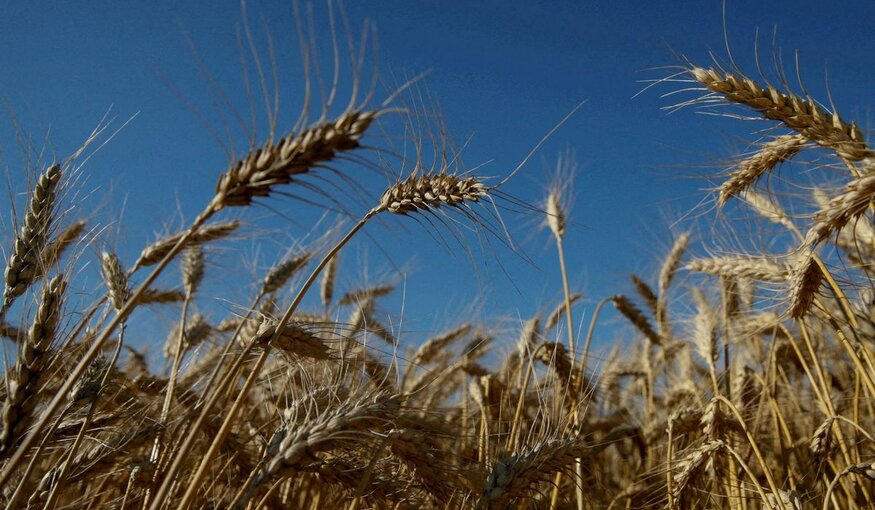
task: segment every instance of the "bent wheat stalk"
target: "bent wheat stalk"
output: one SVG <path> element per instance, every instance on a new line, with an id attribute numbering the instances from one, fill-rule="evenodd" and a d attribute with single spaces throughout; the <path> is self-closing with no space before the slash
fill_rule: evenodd
<path id="1" fill-rule="evenodd" d="M 307 279 L 275 327 L 273 337 L 265 346 L 224 419 L 220 428 L 203 457 L 178 506 L 182 510 L 187 510 L 193 502 L 208 467 L 228 433 L 246 396 L 271 352 L 271 344 L 281 335 L 306 294 L 329 262 L 369 220 L 382 212 L 406 215 L 418 212 L 427 212 L 442 206 L 458 208 L 465 207 L 467 202 L 475 202 L 488 194 L 489 188 L 474 176 L 461 178 L 454 174 L 440 172 L 434 174 L 414 175 L 388 188 L 383 194 L 379 204 L 368 212 L 323 258 Z M 164 481 L 149 509 L 158 510 L 171 482 L 169 475 Z"/>
<path id="2" fill-rule="evenodd" d="M 358 110 L 352 110 L 343 114 L 335 121 L 326 121 L 282 139 L 279 144 L 265 146 L 233 166 L 220 178 L 215 195 L 204 211 L 199 214 L 188 229 L 177 237 L 175 242 L 125 305 L 106 326 L 77 364 L 56 394 L 46 407 L 45 411 L 0 473 L 0 486 L 6 485 L 27 451 L 41 434 L 59 408 L 65 395 L 82 375 L 113 332 L 130 314 L 142 294 L 147 290 L 175 256 L 201 232 L 203 226 L 213 215 L 227 207 L 247 205 L 257 196 L 268 196 L 274 186 L 292 182 L 292 176 L 309 172 L 311 168 L 326 164 L 333 160 L 339 152 L 351 150 L 359 147 L 358 141 L 380 111 L 362 112 Z M 156 498 L 160 505 L 162 498 Z"/>

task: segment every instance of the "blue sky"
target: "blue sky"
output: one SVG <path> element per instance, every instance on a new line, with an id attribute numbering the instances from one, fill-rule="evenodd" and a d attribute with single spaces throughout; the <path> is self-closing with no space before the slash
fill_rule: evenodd
<path id="1" fill-rule="evenodd" d="M 651 80 L 668 76 L 682 54 L 697 63 L 709 64 L 709 50 L 725 59 L 722 1 L 652 2 L 386 1 L 346 3 L 345 9 L 356 34 L 366 18 L 377 24 L 380 74 L 389 83 L 429 70 L 421 88 L 434 97 L 454 139 L 467 142 L 463 160 L 482 175 L 506 176 L 535 144 L 581 100 L 588 100 L 503 190 L 528 203 L 540 204 L 549 170 L 562 150 L 574 149 L 579 165 L 567 248 L 573 286 L 587 295 L 586 314 L 601 296 L 630 290 L 627 275 L 633 271 L 650 278 L 670 243 L 671 224 L 700 203 L 725 158 L 742 151 L 764 125 L 698 115 L 693 109 L 665 112 L 677 99 L 660 97 L 683 86 L 664 83 L 633 98 Z M 228 136 L 209 96 L 212 84 L 197 67 L 201 59 L 234 108 L 246 113 L 249 102 L 242 77 L 236 34 L 244 15 L 237 1 L 195 2 L 157 1 L 19 2 L 0 0 L 0 102 L 0 162 L 14 193 L 27 189 L 16 133 L 26 133 L 38 146 L 47 142 L 59 158 L 71 153 L 110 108 L 115 128 L 134 118 L 86 164 L 80 183 L 83 212 L 110 227 L 102 243 L 115 246 L 128 264 L 161 225 L 181 226 L 180 214 L 190 221 L 209 199 L 217 177 L 229 160 L 210 130 L 218 131 L 220 140 L 244 146 L 247 132 L 234 124 Z M 386 276 L 397 280 L 380 247 L 390 247 L 394 263 L 405 268 L 404 319 L 413 332 L 451 324 L 475 300 L 486 316 L 523 317 L 552 306 L 562 290 L 552 247 L 536 216 L 504 215 L 532 263 L 497 244 L 478 254 L 478 263 L 456 256 L 410 222 L 375 224 L 344 255 L 344 284 L 351 286 Z M 733 57 L 753 74 L 757 28 L 760 59 L 770 68 L 773 30 L 789 69 L 798 50 L 803 77 L 813 96 L 826 100 L 825 69 L 833 101 L 844 116 L 870 128 L 872 91 L 875 87 L 874 2 L 864 0 L 828 3 L 804 0 L 767 2 L 728 1 L 726 22 Z M 240 266 L 264 268 L 306 232 L 315 216 L 300 203 L 278 197 L 241 215 L 263 238 L 242 241 L 214 255 L 212 287 L 233 302 L 243 302 L 238 282 L 225 281 L 216 274 Z M 288 127 L 300 108 L 301 78 L 291 1 L 249 1 L 247 14 L 261 58 L 269 61 L 265 25 L 274 43 L 280 77 L 281 119 Z M 330 61 L 326 3 L 312 7 L 323 65 Z M 267 133 L 260 97 L 256 95 L 260 141 Z M 385 311 L 400 315 L 401 297 L 386 304 Z M 6 240 L 12 219 L 0 206 Z M 691 226 L 681 220 L 674 232 Z M 94 261 L 94 248 L 83 256 Z"/>

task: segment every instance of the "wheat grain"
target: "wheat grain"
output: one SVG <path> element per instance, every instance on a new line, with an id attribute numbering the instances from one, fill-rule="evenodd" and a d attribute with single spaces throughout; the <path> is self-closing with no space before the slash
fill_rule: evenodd
<path id="1" fill-rule="evenodd" d="M 875 196 L 875 173 L 867 169 L 875 169 L 875 159 L 868 159 L 866 163 L 867 173 L 849 183 L 841 194 L 830 200 L 828 204 L 817 212 L 813 219 L 812 225 L 805 238 L 804 245 L 809 250 L 822 242 L 834 233 L 844 228 L 847 224 L 860 218 L 868 209 L 870 204 Z"/>
<path id="2" fill-rule="evenodd" d="M 330 306 L 333 298 L 337 270 L 339 262 L 339 255 L 335 255 L 325 267 L 320 284 L 320 296 L 324 307 L 326 308 Z"/>
<path id="3" fill-rule="evenodd" d="M 305 423 L 299 424 L 286 430 L 281 439 L 273 442 L 273 447 L 267 450 L 267 458 L 264 469 L 255 480 L 256 485 L 269 477 L 274 475 L 281 469 L 293 470 L 309 463 L 320 462 L 317 453 L 333 449 L 344 443 L 352 443 L 358 438 L 366 438 L 381 429 L 388 428 L 401 409 L 401 397 L 387 393 L 377 394 L 347 401 L 328 412 L 322 413 Z"/>
<path id="4" fill-rule="evenodd" d="M 394 290 L 394 285 L 384 284 L 351 291 L 346 293 L 338 300 L 337 304 L 341 306 L 370 302 L 376 298 L 387 295 Z"/>

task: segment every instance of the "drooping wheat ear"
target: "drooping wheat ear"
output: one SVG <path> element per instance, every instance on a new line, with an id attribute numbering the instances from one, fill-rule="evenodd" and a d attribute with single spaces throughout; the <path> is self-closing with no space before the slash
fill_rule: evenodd
<path id="1" fill-rule="evenodd" d="M 336 254 L 327 264 L 323 272 L 320 284 L 320 295 L 323 305 L 326 309 L 330 306 L 333 298 L 337 270 L 339 262 L 339 254 Z"/>
<path id="2" fill-rule="evenodd" d="M 451 470 L 450 459 L 441 439 L 451 437 L 453 433 L 451 427 L 441 421 L 424 418 L 417 412 L 399 416 L 394 429 L 389 434 L 390 446 L 392 454 L 412 471 L 426 490 L 431 494 L 435 501 L 445 501 L 449 495 L 460 488 L 459 478 Z"/>
<path id="3" fill-rule="evenodd" d="M 536 355 L 536 359 L 549 366 L 553 369 L 564 387 L 569 388 L 576 388 L 574 369 L 566 347 L 562 344 L 557 342 L 544 342 L 535 351 Z"/>
<path id="4" fill-rule="evenodd" d="M 664 338 L 670 338 L 671 334 L 668 316 L 668 290 L 677 273 L 679 267 L 690 240 L 690 236 L 689 232 L 685 232 L 677 237 L 670 251 L 663 262 L 659 273 L 657 310 L 656 321 L 658 334 Z"/>
<path id="5" fill-rule="evenodd" d="M 763 257 L 715 257 L 707 259 L 697 259 L 690 262 L 684 267 L 690 271 L 703 273 L 715 276 L 748 278 L 759 281 L 779 283 L 785 283 L 790 273 L 790 267 L 778 261 Z"/>
<path id="6" fill-rule="evenodd" d="M 110 362 L 102 355 L 98 355 L 89 365 L 82 377 L 76 381 L 68 397 L 71 404 L 87 401 L 93 399 L 99 394 L 101 387 L 101 383 Z"/>
<path id="7" fill-rule="evenodd" d="M 260 325 L 253 340 L 253 345 L 265 345 L 269 342 L 271 347 L 283 353 L 316 359 L 326 360 L 330 358 L 329 349 L 325 342 L 306 328 L 306 324 L 291 319 L 277 336 L 278 321 L 265 318 Z"/>
<path id="8" fill-rule="evenodd" d="M 197 346 L 207 338 L 213 329 L 202 314 L 197 313 L 185 321 L 185 328 L 184 333 L 180 336 L 180 323 L 175 326 L 168 336 L 164 346 L 164 354 L 167 360 L 172 360 L 176 359 L 178 349 L 182 348 L 181 357 L 190 349 Z M 180 339 L 183 344 L 180 346 Z"/>
<path id="9" fill-rule="evenodd" d="M 779 91 L 771 85 L 765 88 L 748 77 L 726 73 L 722 75 L 718 71 L 694 66 L 689 71 L 692 77 L 711 91 L 722 96 L 731 102 L 747 106 L 761 113 L 765 118 L 781 122 L 814 143 L 833 150 L 841 157 L 848 161 L 857 162 L 870 156 L 871 152 L 866 143 L 862 132 L 855 123 L 847 123 L 836 113 L 829 113 L 809 98 L 803 98 L 792 93 Z"/>
<path id="10" fill-rule="evenodd" d="M 326 121 L 299 132 L 290 134 L 275 143 L 271 142 L 250 152 L 246 157 L 236 163 L 220 177 L 216 187 L 216 193 L 209 206 L 211 211 L 218 211 L 226 207 L 249 205 L 255 198 L 268 196 L 274 187 L 292 182 L 294 177 L 306 174 L 321 165 L 331 162 L 339 152 L 346 152 L 360 147 L 359 140 L 378 115 L 378 111 L 366 111 L 354 110 L 345 113 L 332 121 Z"/>
<path id="11" fill-rule="evenodd" d="M 15 370 L 7 374 L 6 383 L 8 393 L 3 408 L 3 418 L 0 430 L 0 454 L 7 454 L 29 422 L 32 409 L 36 406 L 35 398 L 27 399 L 36 394 L 41 372 L 47 362 L 47 354 L 53 344 L 61 313 L 63 293 L 66 287 L 66 281 L 59 275 L 47 282 L 43 288 L 40 302 L 33 319 L 32 325 L 22 345 Z"/>
<path id="12" fill-rule="evenodd" d="M 47 271 L 60 261 L 63 255 L 69 247 L 80 240 L 85 229 L 86 222 L 80 221 L 70 225 L 56 236 L 53 240 L 49 241 L 44 250 L 42 258 L 43 262 L 37 266 L 36 278 L 41 277 L 45 271 Z"/>
<path id="13" fill-rule="evenodd" d="M 406 214 L 418 212 L 424 212 L 445 206 L 458 208 L 465 207 L 466 202 L 478 202 L 480 198 L 488 196 L 489 188 L 476 177 L 461 177 L 457 175 L 442 172 L 422 175 L 415 174 L 388 188 L 382 196 L 378 210 L 386 210 L 395 214 Z"/>
<path id="14" fill-rule="evenodd" d="M 40 270 L 41 257 L 44 250 L 53 213 L 56 196 L 56 190 L 61 177 L 61 167 L 56 164 L 48 168 L 40 177 L 35 187 L 18 234 L 15 239 L 12 252 L 8 259 L 5 274 L 4 302 L 2 307 L 3 311 L 34 282 Z"/>
<path id="15" fill-rule="evenodd" d="M 239 345 L 244 348 L 253 345 L 252 342 L 257 339 L 259 330 L 263 322 L 270 322 L 276 311 L 276 296 L 272 294 L 262 301 L 259 307 L 257 316 L 244 319 L 241 319 L 244 321 L 239 333 L 236 338 Z M 240 322 L 235 322 L 231 330 L 236 329 Z M 262 339 L 259 341 L 265 341 L 270 339 Z"/>
<path id="16" fill-rule="evenodd" d="M 262 286 L 262 292 L 266 294 L 275 292 L 284 286 L 289 280 L 293 276 L 310 262 L 313 253 L 306 252 L 296 256 L 288 258 L 276 266 L 265 276 Z"/>
<path id="17" fill-rule="evenodd" d="M 812 225 L 806 236 L 804 243 L 805 247 L 812 248 L 843 228 L 849 223 L 858 219 L 865 214 L 875 195 L 875 159 L 866 159 L 863 175 L 850 182 L 842 193 L 830 200 L 828 204 L 815 213 Z"/>
<path id="18" fill-rule="evenodd" d="M 120 311 L 124 306 L 129 296 L 129 291 L 127 275 L 123 270 L 117 256 L 113 253 L 105 251 L 101 253 L 100 264 L 102 277 L 107 288 L 111 304 L 116 311 Z"/>
<path id="19" fill-rule="evenodd" d="M 351 291 L 346 293 L 338 300 L 337 304 L 341 306 L 356 304 L 361 304 L 389 294 L 394 290 L 395 286 L 390 284 L 384 284 Z"/>
<path id="20" fill-rule="evenodd" d="M 803 257 L 792 270 L 790 274 L 790 306 L 789 313 L 791 317 L 799 319 L 805 316 L 810 308 L 813 301 L 814 297 L 820 286 L 824 276 L 820 267 L 815 260 L 813 253 Z"/>
<path id="21" fill-rule="evenodd" d="M 256 486 L 282 469 L 297 470 L 307 464 L 320 463 L 317 453 L 332 450 L 341 446 L 355 443 L 357 439 L 366 439 L 390 427 L 401 409 L 401 396 L 389 393 L 381 392 L 372 396 L 346 401 L 327 412 L 317 413 L 304 423 L 290 424 L 280 440 L 272 442 L 266 453 L 267 459 L 264 469 L 254 480 Z"/>
<path id="22" fill-rule="evenodd" d="M 162 238 L 143 249 L 138 260 L 133 267 L 132 271 L 138 268 L 151 266 L 160 262 L 176 245 L 189 231 L 185 230 L 169 236 Z M 233 233 L 240 225 L 240 221 L 235 220 L 227 222 L 215 224 L 202 227 L 189 237 L 184 246 L 189 247 L 194 245 L 198 245 L 226 237 Z"/>
<path id="23" fill-rule="evenodd" d="M 556 326 L 561 318 L 565 315 L 567 306 L 566 305 L 567 303 L 563 300 L 550 314 L 545 324 L 545 329 L 550 329 Z M 572 305 L 582 298 L 582 294 L 576 293 L 571 295 L 569 301 Z"/>
<path id="24" fill-rule="evenodd" d="M 713 456 L 718 450 L 724 446 L 723 442 L 719 440 L 709 441 L 689 451 L 685 457 L 675 465 L 676 472 L 673 476 L 672 494 L 669 495 L 676 509 L 680 503 L 684 491 L 689 482 L 694 479 L 697 474 L 701 469 Z"/>
<path id="25" fill-rule="evenodd" d="M 192 296 L 197 291 L 204 277 L 205 263 L 205 258 L 203 249 L 198 245 L 193 245 L 188 247 L 185 253 L 182 264 L 183 287 L 187 296 Z"/>
<path id="26" fill-rule="evenodd" d="M 832 443 L 832 427 L 836 419 L 834 416 L 829 416 L 821 423 L 815 431 L 809 444 L 809 448 L 812 455 L 812 461 L 818 473 L 828 457 Z"/>
<path id="27" fill-rule="evenodd" d="M 414 365 L 428 364 L 435 359 L 448 347 L 455 342 L 466 336 L 472 330 L 472 325 L 468 323 L 440 335 L 432 338 L 423 343 L 414 356 L 413 361 Z"/>
<path id="28" fill-rule="evenodd" d="M 635 288 L 639 295 L 644 301 L 654 317 L 657 315 L 658 305 L 658 298 L 652 287 L 635 274 L 631 274 L 630 278 Z"/>
<path id="29" fill-rule="evenodd" d="M 497 461 L 488 476 L 476 508 L 481 509 L 490 509 L 510 508 L 513 503 L 530 496 L 537 485 L 552 479 L 556 472 L 570 472 L 576 459 L 583 457 L 590 452 L 586 445 L 576 437 L 545 441 L 531 448 L 526 449 Z"/>
<path id="30" fill-rule="evenodd" d="M 624 316 L 647 338 L 655 345 L 662 345 L 663 341 L 640 310 L 624 295 L 616 295 L 609 298 L 619 312 Z"/>
<path id="31" fill-rule="evenodd" d="M 177 290 L 146 289 L 135 302 L 139 305 L 162 304 L 183 302 L 185 296 L 181 291 Z"/>
<path id="32" fill-rule="evenodd" d="M 782 135 L 762 144 L 759 151 L 752 156 L 739 162 L 736 170 L 732 172 L 727 180 L 722 183 L 718 189 L 718 205 L 723 206 L 731 198 L 750 188 L 757 180 L 780 164 L 794 157 L 804 146 L 807 140 L 803 135 Z"/>

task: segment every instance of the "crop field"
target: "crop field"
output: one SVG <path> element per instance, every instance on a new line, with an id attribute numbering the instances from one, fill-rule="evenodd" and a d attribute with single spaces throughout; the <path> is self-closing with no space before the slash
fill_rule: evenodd
<path id="1" fill-rule="evenodd" d="M 208 169 L 213 188 L 188 190 L 189 181 L 174 182 L 186 212 L 174 228 L 169 217 L 147 225 L 149 241 L 126 233 L 126 218 L 109 220 L 80 205 L 99 183 L 88 179 L 90 164 L 128 128 L 106 118 L 68 155 L 40 149 L 39 134 L 23 135 L 21 168 L 5 164 L 10 200 L 3 217 L 4 280 L 0 319 L 5 365 L 0 394 L 0 502 L 10 509 L 369 509 L 470 508 L 815 510 L 875 508 L 875 154 L 868 144 L 867 120 L 836 109 L 830 97 L 813 97 L 793 80 L 736 65 L 731 55 L 700 61 L 679 57 L 649 75 L 635 106 L 669 111 L 679 123 L 692 122 L 692 112 L 717 114 L 697 123 L 749 127 L 745 150 L 727 158 L 700 187 L 695 228 L 676 222 L 649 274 L 632 267 L 609 288 L 582 289 L 578 282 L 587 254 L 568 247 L 599 221 L 575 215 L 576 192 L 588 182 L 572 151 L 545 153 L 551 137 L 587 120 L 589 103 L 578 101 L 521 149 L 515 167 L 499 168 L 466 162 L 468 140 L 457 136 L 430 89 L 428 72 L 405 76 L 384 71 L 372 25 L 359 29 L 339 5 L 295 8 L 301 98 L 277 95 L 277 57 L 260 21 L 244 24 L 239 37 L 249 109 L 256 111 L 246 145 L 230 150 L 225 167 Z M 404 306 L 434 306 L 440 315 L 459 295 L 452 285 L 406 286 L 403 261 L 392 270 L 371 270 L 371 259 L 389 258 L 399 247 L 443 255 L 441 264 L 428 257 L 415 269 L 441 282 L 445 274 L 468 274 L 483 293 L 467 297 L 476 304 L 441 318 L 439 329 L 406 328 Z M 482 297 L 490 278 L 528 281 L 556 277 L 551 300 L 530 316 L 489 306 Z M 542 185 L 541 199 L 520 198 L 509 186 L 523 179 Z M 205 77 L 203 86 L 228 112 L 220 81 Z M 125 194 L 106 186 L 99 192 L 120 211 Z M 269 266 L 250 254 L 272 253 L 281 250 Z M 540 249 L 527 248 L 525 235 L 540 235 Z M 662 132 L 661 138 L 683 148 L 684 140 Z M 789 59 L 778 70 L 794 74 Z"/>

